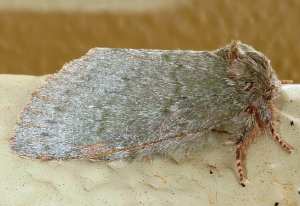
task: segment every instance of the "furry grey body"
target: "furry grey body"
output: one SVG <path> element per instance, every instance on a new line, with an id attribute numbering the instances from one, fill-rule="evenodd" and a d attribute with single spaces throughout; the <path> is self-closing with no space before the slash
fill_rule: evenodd
<path id="1" fill-rule="evenodd" d="M 271 110 L 268 101 L 272 102 L 279 92 L 280 84 L 266 57 L 249 46 L 238 42 L 234 42 L 215 51 L 187 51 L 112 49 L 98 48 L 91 50 L 85 57 L 73 61 L 65 65 L 63 69 L 49 78 L 46 83 L 33 94 L 29 103 L 22 114 L 15 130 L 15 136 L 12 141 L 12 149 L 20 155 L 34 159 L 51 160 L 85 159 L 104 160 L 112 160 L 122 158 L 129 160 L 188 153 L 203 146 L 211 130 L 223 125 L 242 120 L 238 129 L 233 131 L 232 136 L 237 145 L 242 144 L 255 126 L 258 115 L 264 124 L 259 126 L 261 130 L 274 119 L 274 114 Z M 255 112 L 251 113 L 250 108 L 255 108 Z"/>

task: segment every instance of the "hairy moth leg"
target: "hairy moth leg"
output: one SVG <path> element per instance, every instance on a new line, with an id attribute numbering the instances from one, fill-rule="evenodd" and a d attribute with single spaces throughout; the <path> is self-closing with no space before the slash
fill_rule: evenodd
<path id="1" fill-rule="evenodd" d="M 291 80 L 280 80 L 282 84 L 292 84 L 294 82 Z"/>
<path id="2" fill-rule="evenodd" d="M 244 178 L 243 168 L 241 162 L 242 157 L 242 153 L 246 151 L 256 140 L 257 139 L 261 132 L 261 128 L 263 128 L 263 123 L 261 119 L 256 111 L 256 108 L 251 105 L 247 107 L 245 111 L 249 114 L 248 119 L 245 121 L 247 122 L 246 126 L 242 128 L 240 132 L 236 137 L 236 161 L 237 169 L 239 177 L 239 183 L 244 187 L 245 187 Z"/>
<path id="3" fill-rule="evenodd" d="M 260 132 L 258 128 L 259 128 L 257 122 L 254 122 L 251 129 L 248 134 L 247 138 L 244 139 L 236 145 L 236 161 L 237 169 L 239 177 L 239 181 L 242 186 L 245 187 L 244 181 L 244 177 L 243 168 L 241 162 L 243 149 L 246 150 L 255 140 L 258 136 Z M 292 152 L 292 148 L 285 144 L 277 134 L 275 130 L 274 125 L 271 121 L 269 124 L 269 126 L 270 130 L 275 141 L 277 141 L 283 148 L 289 152 Z"/>
<path id="4" fill-rule="evenodd" d="M 239 144 L 238 146 L 237 144 L 236 153 L 236 163 L 239 176 L 239 181 L 243 188 L 244 187 L 245 187 L 244 181 L 244 177 L 243 170 L 241 163 L 241 155 L 242 153 L 241 148 L 241 144 Z"/>
<path id="5" fill-rule="evenodd" d="M 281 139 L 277 134 L 274 127 L 273 123 L 269 123 L 269 127 L 272 134 L 273 139 L 277 142 L 286 150 L 290 153 L 291 153 L 293 149 L 284 143 Z"/>

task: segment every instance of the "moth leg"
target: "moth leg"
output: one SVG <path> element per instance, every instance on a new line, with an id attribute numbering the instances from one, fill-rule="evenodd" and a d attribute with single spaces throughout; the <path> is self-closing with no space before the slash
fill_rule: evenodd
<path id="1" fill-rule="evenodd" d="M 241 144 L 239 144 L 238 146 L 237 144 L 236 153 L 236 163 L 239 176 L 239 181 L 243 188 L 244 187 L 245 187 L 244 181 L 244 177 L 243 170 L 241 163 L 241 156 L 242 152 L 241 148 Z"/>
<path id="2" fill-rule="evenodd" d="M 243 130 L 237 138 L 238 142 L 236 144 L 236 161 L 237 169 L 239 176 L 239 181 L 242 186 L 245 187 L 243 170 L 241 162 L 242 154 L 242 152 L 247 150 L 255 141 L 256 139 L 259 135 L 261 130 L 259 125 L 260 119 L 251 115 L 249 120 L 248 122 L 248 126 L 243 129 Z M 273 139 L 278 142 L 281 146 L 289 152 L 292 152 L 292 148 L 285 144 L 278 135 L 275 130 L 274 124 L 271 120 L 268 124 L 270 130 L 272 134 Z"/>
<path id="3" fill-rule="evenodd" d="M 274 127 L 273 123 L 270 122 L 269 125 L 270 130 L 272 134 L 273 139 L 279 143 L 282 147 L 290 153 L 291 153 L 293 149 L 284 143 L 281 139 L 277 134 Z"/>
<path id="4" fill-rule="evenodd" d="M 292 84 L 294 82 L 291 80 L 281 80 L 281 83 L 284 84 Z"/>
<path id="5" fill-rule="evenodd" d="M 261 132 L 259 125 L 260 120 L 256 118 L 254 111 L 255 107 L 249 107 L 246 114 L 247 118 L 243 120 L 247 123 L 246 126 L 242 127 L 240 131 L 236 137 L 234 138 L 236 143 L 235 142 L 236 148 L 236 162 L 237 170 L 239 177 L 239 182 L 242 187 L 246 186 L 244 182 L 244 176 L 243 169 L 241 161 L 242 157 L 242 154 L 246 152 L 249 147 L 255 142 Z"/>

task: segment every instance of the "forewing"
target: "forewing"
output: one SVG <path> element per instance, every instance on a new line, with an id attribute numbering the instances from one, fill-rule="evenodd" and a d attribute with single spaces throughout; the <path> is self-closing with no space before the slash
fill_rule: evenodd
<path id="1" fill-rule="evenodd" d="M 64 66 L 62 70 L 48 79 L 47 83 L 32 95 L 30 102 L 23 112 L 17 125 L 12 143 L 13 150 L 23 156 L 47 160 L 83 159 L 116 154 L 115 158 L 128 156 L 130 151 L 157 144 L 177 138 L 182 138 L 186 135 L 212 129 L 230 120 L 243 110 L 249 101 L 249 97 L 238 89 L 235 83 L 226 76 L 227 62 L 213 52 L 175 51 L 111 49 L 93 49 L 87 55 Z"/>

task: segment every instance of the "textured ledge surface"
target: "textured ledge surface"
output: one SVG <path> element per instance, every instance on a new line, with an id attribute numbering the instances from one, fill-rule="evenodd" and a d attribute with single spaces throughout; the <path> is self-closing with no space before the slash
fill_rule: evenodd
<path id="1" fill-rule="evenodd" d="M 0 103 L 1 107 L 0 130 L 0 168 L 1 178 L 0 189 L 1 193 L 0 198 L 3 205 L 62 205 L 92 205 L 96 204 L 119 205 L 150 205 L 155 199 L 155 205 L 214 205 L 273 205 L 277 202 L 281 205 L 300 205 L 300 177 L 299 173 L 300 141 L 299 135 L 300 115 L 299 105 L 300 101 L 300 85 L 283 85 L 282 95 L 277 99 L 276 104 L 279 109 L 279 117 L 278 132 L 285 142 L 294 147 L 292 155 L 285 151 L 274 140 L 263 135 L 248 151 L 244 161 L 246 171 L 247 180 L 245 189 L 239 185 L 235 164 L 235 154 L 231 146 L 225 146 L 221 143 L 226 142 L 226 137 L 218 133 L 214 134 L 213 144 L 207 146 L 200 152 L 187 159 L 170 161 L 165 161 L 157 159 L 150 164 L 141 163 L 125 164 L 121 161 L 107 163 L 103 162 L 76 161 L 62 162 L 43 162 L 20 158 L 10 150 L 9 140 L 13 135 L 14 124 L 27 101 L 28 96 L 41 84 L 45 77 L 9 75 L 0 75 Z"/>
<path id="2" fill-rule="evenodd" d="M 123 3 L 119 0 L 102 0 L 101 2 L 97 1 L 90 0 L 86 1 L 80 0 L 66 0 L 62 1 L 56 0 L 32 0 L 28 1 L 12 0 L 1 2 L 0 10 L 25 11 L 51 12 L 81 12 L 79 13 L 88 12 L 97 12 L 102 11 L 117 12 L 121 12 L 125 13 L 134 12 L 142 13 L 142 12 L 162 10 L 166 8 L 170 9 L 179 7 L 183 4 L 187 2 L 187 0 L 171 0 L 173 1 L 165 0 L 154 0 L 150 1 L 138 0 L 123 0 Z"/>

